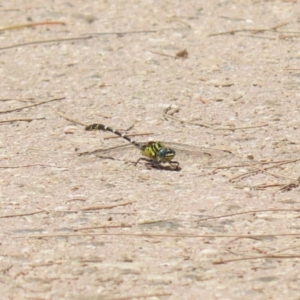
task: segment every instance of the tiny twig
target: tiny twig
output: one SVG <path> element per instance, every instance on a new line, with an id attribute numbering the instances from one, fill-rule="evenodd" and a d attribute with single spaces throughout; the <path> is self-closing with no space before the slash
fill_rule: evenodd
<path id="1" fill-rule="evenodd" d="M 285 26 L 290 23 L 285 22 L 287 23 L 282 23 L 278 25 L 269 28 L 253 29 L 239 29 L 222 32 L 209 34 L 208 37 L 210 37 L 220 35 L 230 34 L 232 35 L 239 32 L 251 32 L 255 34 L 255 33 L 259 33 L 269 31 L 277 31 L 278 28 Z"/>
<path id="2" fill-rule="evenodd" d="M 17 44 L 12 45 L 0 48 L 0 50 L 5 50 L 32 45 L 45 44 L 52 43 L 69 42 L 76 41 L 93 39 L 99 37 L 97 36 L 112 35 L 116 35 L 120 36 L 125 35 L 134 34 L 153 33 L 160 32 L 163 30 L 177 30 L 181 28 L 173 28 L 175 29 L 169 28 L 171 29 L 165 28 L 167 29 L 153 30 L 134 31 L 122 32 L 111 32 L 93 33 L 86 36 L 80 37 L 67 38 L 59 39 L 41 40 L 28 42 Z"/>
<path id="3" fill-rule="evenodd" d="M 134 294 L 127 296 L 121 296 L 107 297 L 103 296 L 103 299 L 106 300 L 129 300 L 134 299 L 147 298 L 152 297 L 160 299 L 160 297 L 165 297 L 173 295 L 170 293 L 154 293 L 152 294 L 146 294 L 134 295 Z"/>
<path id="4" fill-rule="evenodd" d="M 42 118 L 37 118 L 33 119 L 29 118 L 13 119 L 9 120 L 0 120 L 0 123 L 8 123 L 17 122 L 21 121 L 30 122 L 34 120 L 41 120 L 46 118 L 44 117 L 40 117 Z"/>
<path id="5" fill-rule="evenodd" d="M 174 58 L 174 59 L 178 59 L 179 58 L 173 55 L 166 54 L 154 51 L 150 51 L 151 53 L 163 56 Z"/>
<path id="6" fill-rule="evenodd" d="M 282 186 L 285 184 L 276 183 L 270 184 L 264 183 L 266 184 L 261 184 L 252 186 L 253 189 L 262 190 L 268 188 Z"/>
<path id="7" fill-rule="evenodd" d="M 241 174 L 231 178 L 229 181 L 234 181 L 241 177 L 243 178 L 246 177 L 253 175 L 259 172 L 261 170 L 255 170 L 257 171 L 253 171 Z M 283 161 L 278 163 L 278 164 L 261 169 L 263 170 L 267 170 L 269 169 L 278 167 L 282 165 L 290 163 L 299 161 L 300 159 L 295 159 L 293 160 Z M 255 165 L 251 164 L 246 164 L 251 167 L 255 167 Z M 288 178 L 288 179 L 293 180 L 295 179 Z M 268 162 L 271 163 L 277 163 L 275 162 Z M 282 177 L 285 178 L 286 180 L 286 177 Z M 273 175 L 272 172 L 271 174 Z"/>
<path id="8" fill-rule="evenodd" d="M 280 191 L 288 191 L 294 188 L 295 188 L 299 187 L 300 183 L 300 177 L 298 177 L 298 178 L 294 180 L 288 184 L 287 184 L 283 186 L 279 189 L 272 194 L 275 194 Z"/>
<path id="9" fill-rule="evenodd" d="M 4 102 L 9 101 L 17 101 L 24 102 L 32 100 L 34 100 L 34 98 L 28 98 L 22 99 L 10 98 L 6 98 L 4 99 L 0 99 L 0 101 L 6 101 Z"/>
<path id="10" fill-rule="evenodd" d="M 217 219 L 231 217 L 246 214 L 254 214 L 264 212 L 271 212 L 286 211 L 291 212 L 289 211 L 299 212 L 300 210 L 300 209 L 264 209 L 262 210 L 253 210 L 241 212 L 231 214 L 216 216 L 204 218 L 197 221 L 197 222 L 201 222 L 209 220 L 213 220 Z M 196 214 L 195 216 L 197 216 Z"/>
<path id="11" fill-rule="evenodd" d="M 78 232 L 76 231 L 89 230 L 99 229 L 116 228 L 131 228 L 132 226 L 133 225 L 128 225 L 123 224 L 119 225 L 107 225 L 91 227 L 74 228 L 73 231 Z"/>
<path id="12" fill-rule="evenodd" d="M 277 40 L 277 37 L 275 37 L 265 36 L 259 35 L 255 33 L 251 34 L 240 34 L 239 36 L 254 38 L 259 39 Z M 280 36 L 278 37 L 279 39 L 280 37 Z"/>
<path id="13" fill-rule="evenodd" d="M 90 33 L 87 35 L 94 37 L 105 35 L 120 35 L 118 36 L 134 34 L 151 33 L 155 33 L 164 30 L 176 30 L 174 29 L 168 28 L 170 29 L 165 28 L 167 29 L 155 30 L 140 30 L 134 31 L 116 32 L 106 32 L 94 33 Z"/>
<path id="14" fill-rule="evenodd" d="M 37 211 L 28 213 L 15 214 L 7 215 L 0 216 L 0 219 L 4 218 L 19 217 L 33 215 L 38 214 L 44 212 L 43 210 L 41 210 Z"/>
<path id="15" fill-rule="evenodd" d="M 300 255 L 263 255 L 261 256 L 257 256 L 241 258 L 237 258 L 225 260 L 215 261 L 211 263 L 216 264 L 220 264 L 232 262 L 248 260 L 265 259 L 282 259 L 289 258 L 287 259 L 296 258 L 300 258 Z"/>
<path id="16" fill-rule="evenodd" d="M 18 44 L 10 45 L 12 46 L 1 47 L 0 50 L 6 50 L 16 48 L 33 45 L 44 44 L 62 42 L 67 42 L 71 41 L 86 40 L 94 38 L 91 36 L 87 36 L 85 37 L 79 37 L 69 38 L 59 39 L 41 40 L 35 41 L 22 43 Z"/>
<path id="17" fill-rule="evenodd" d="M 284 39 L 299 38 L 300 37 L 299 32 L 298 34 L 294 35 L 296 34 L 292 35 L 283 34 L 279 35 L 279 39 Z"/>
<path id="18" fill-rule="evenodd" d="M 168 106 L 165 110 L 164 108 L 163 114 L 169 116 L 173 116 L 174 114 L 179 112 L 181 110 L 177 107 L 172 108 L 172 105 Z"/>
<path id="19" fill-rule="evenodd" d="M 269 253 L 269 255 L 273 255 L 277 253 L 281 253 L 285 251 L 295 249 L 300 247 L 300 244 L 297 245 L 288 247 L 287 247 L 280 249 L 277 250 L 272 252 L 273 253 Z"/>
<path id="20" fill-rule="evenodd" d="M 300 35 L 300 32 L 298 31 L 288 31 L 280 30 L 276 32 L 280 33 L 295 34 Z"/>
<path id="21" fill-rule="evenodd" d="M 129 205 L 133 203 L 135 203 L 135 201 L 128 201 L 130 202 L 126 202 L 117 204 L 107 205 L 95 206 L 87 207 L 76 210 L 58 210 L 48 211 L 46 212 L 61 213 L 76 213 L 83 212 L 94 211 L 107 209 L 111 209 L 116 207 Z"/>
<path id="22" fill-rule="evenodd" d="M 124 233 L 126 232 L 120 233 L 100 233 L 70 233 L 72 234 L 66 233 L 44 234 L 34 235 L 36 234 L 30 235 L 17 235 L 13 238 L 45 238 L 68 237 L 77 237 L 100 236 L 116 236 L 139 237 L 158 237 L 167 238 L 165 237 L 172 238 L 238 238 L 243 239 L 241 238 L 251 239 L 266 238 L 284 236 L 296 237 L 300 236 L 300 233 L 286 233 L 264 234 L 238 234 L 234 235 L 234 234 L 230 235 L 222 234 L 198 234 L 188 233 L 174 234 L 170 233 L 166 234 L 162 233 L 153 233 L 149 232 L 145 233 Z"/>
<path id="23" fill-rule="evenodd" d="M 248 129 L 264 127 L 269 125 L 270 124 L 265 124 L 252 126 L 238 127 L 214 127 L 213 125 L 209 125 L 204 123 L 200 123 L 191 121 L 187 121 L 174 116 L 172 115 L 180 110 L 178 108 L 170 113 L 171 107 L 172 106 L 169 106 L 163 111 L 163 115 L 166 120 L 169 118 L 173 120 L 177 121 L 181 123 L 199 126 L 209 128 L 215 130 L 228 130 L 232 131 L 239 130 L 244 130 Z"/>
<path id="24" fill-rule="evenodd" d="M 262 168 L 253 164 L 249 163 L 248 164 L 249 167 L 257 169 L 257 170 L 269 175 L 270 175 L 277 178 L 281 178 L 293 180 L 293 179 L 290 178 L 285 176 L 280 175 L 270 172 L 267 171 L 266 168 Z M 247 162 L 246 163 L 247 165 Z"/>
<path id="25" fill-rule="evenodd" d="M 61 112 L 57 111 L 54 112 L 63 118 L 74 123 L 84 126 L 87 126 L 87 124 L 81 122 L 70 117 L 69 117 Z"/>
<path id="26" fill-rule="evenodd" d="M 135 202 L 136 201 L 130 201 L 126 202 L 117 204 L 107 205 L 95 206 L 83 208 L 79 209 L 79 211 L 87 211 L 96 210 L 109 209 L 114 208 L 120 206 L 124 206 L 129 205 Z"/>
<path id="27" fill-rule="evenodd" d="M 171 109 L 171 106 L 169 106 L 163 111 L 163 115 L 166 120 L 169 118 L 179 122 L 182 123 L 195 125 L 204 127 L 208 128 L 212 128 L 213 127 L 207 124 L 194 122 L 188 121 L 183 120 L 172 115 L 173 114 L 179 111 L 179 109 L 177 109 L 171 114 L 169 113 Z"/>
<path id="28" fill-rule="evenodd" d="M 186 49 L 185 49 L 178 51 L 175 55 L 171 55 L 159 52 L 154 51 L 150 51 L 151 53 L 163 56 L 170 57 L 174 59 L 177 59 L 182 58 L 180 59 L 186 58 L 188 57 L 188 53 Z"/>
<path id="29" fill-rule="evenodd" d="M 4 268 L 0 270 L 0 273 L 4 273 L 11 269 L 13 265 L 11 265 L 9 266 Z"/>
<path id="30" fill-rule="evenodd" d="M 88 200 L 84 198 L 72 198 L 74 199 L 67 200 L 66 203 L 72 202 L 75 201 L 80 201 L 84 202 Z"/>
<path id="31" fill-rule="evenodd" d="M 255 128 L 259 128 L 269 126 L 269 124 L 264 124 L 260 125 L 251 126 L 239 127 L 218 127 L 213 129 L 218 130 L 229 130 L 233 131 L 238 130 L 243 130 Z"/>
<path id="32" fill-rule="evenodd" d="M 209 167 L 209 168 L 226 169 L 235 168 L 239 168 L 248 166 L 248 164 L 239 164 L 235 165 L 222 166 L 216 167 Z M 283 161 L 268 161 L 266 162 L 260 162 L 256 164 L 260 165 L 264 165 L 273 163 L 277 163 L 281 162 L 280 163 Z M 253 173 L 257 173 L 259 171 L 253 171 Z M 286 162 L 285 160 L 284 162 Z"/>
<path id="33" fill-rule="evenodd" d="M 29 108 L 44 104 L 51 102 L 58 101 L 66 99 L 66 97 L 62 97 L 60 98 L 55 98 L 50 100 L 46 100 L 41 102 L 29 105 L 14 109 L 4 111 L 0 111 L 0 114 L 9 113 L 11 112 L 18 111 Z"/>
<path id="34" fill-rule="evenodd" d="M 21 168 L 34 167 L 38 166 L 47 167 L 57 168 L 66 169 L 68 168 L 56 166 L 44 164 L 31 164 L 29 165 L 13 166 L 0 166 L 0 169 L 8 169 Z"/>
<path id="35" fill-rule="evenodd" d="M 27 24 L 15 25 L 10 26 L 2 28 L 0 28 L 0 32 L 3 31 L 5 31 L 19 29 L 31 27 L 34 27 L 42 25 L 66 25 L 66 23 L 58 21 L 46 21 L 44 22 L 39 22 Z"/>

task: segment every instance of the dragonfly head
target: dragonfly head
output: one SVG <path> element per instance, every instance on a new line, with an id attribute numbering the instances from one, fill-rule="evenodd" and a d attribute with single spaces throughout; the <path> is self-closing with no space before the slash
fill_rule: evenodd
<path id="1" fill-rule="evenodd" d="M 174 149 L 167 147 L 163 147 L 159 149 L 157 153 L 157 159 L 158 157 L 161 162 L 168 162 L 172 160 L 175 156 L 176 153 Z"/>

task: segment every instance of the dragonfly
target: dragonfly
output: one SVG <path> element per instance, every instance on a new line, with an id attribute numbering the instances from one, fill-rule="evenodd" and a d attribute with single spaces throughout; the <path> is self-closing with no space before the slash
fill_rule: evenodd
<path id="1" fill-rule="evenodd" d="M 195 155 L 199 155 L 200 154 L 206 156 L 207 161 L 208 159 L 218 152 L 218 157 L 221 154 L 233 154 L 227 150 L 206 148 L 204 147 L 202 148 L 190 145 L 183 144 L 174 142 L 170 143 L 166 143 L 158 141 L 151 141 L 142 143 L 138 142 L 131 138 L 127 135 L 117 130 L 103 124 L 96 123 L 85 127 L 85 131 L 102 131 L 111 132 L 130 143 L 127 145 L 123 145 L 104 149 L 100 149 L 93 151 L 89 152 L 85 152 L 78 154 L 81 156 L 85 155 L 98 154 L 102 154 L 111 152 L 120 149 L 127 149 L 127 146 L 133 146 L 141 152 L 142 156 L 135 163 L 136 166 L 140 161 L 146 161 L 146 167 L 151 168 L 168 169 L 177 171 L 181 170 L 179 162 L 174 159 L 178 150 Z"/>

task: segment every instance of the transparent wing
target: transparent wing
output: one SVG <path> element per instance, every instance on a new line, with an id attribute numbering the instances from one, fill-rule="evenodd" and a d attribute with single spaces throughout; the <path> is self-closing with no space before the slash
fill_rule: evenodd
<path id="1" fill-rule="evenodd" d="M 223 165 L 234 158 L 234 154 L 230 151 L 226 149 L 212 148 L 204 147 L 200 147 L 192 145 L 179 143 L 169 142 L 171 143 L 165 143 L 166 146 L 173 148 L 176 152 L 175 160 L 185 163 L 194 164 L 198 164 L 202 167 L 215 167 Z"/>
<path id="2" fill-rule="evenodd" d="M 130 148 L 138 150 L 134 145 L 130 144 L 126 144 L 124 145 L 120 145 L 107 148 L 99 149 L 93 151 L 80 153 L 79 155 L 82 156 L 90 155 L 95 154 L 93 155 L 97 154 L 101 155 L 102 154 L 111 154 L 122 151 L 130 151 Z"/>
<path id="3" fill-rule="evenodd" d="M 174 142 L 164 142 L 163 144 L 168 147 L 173 148 L 176 150 L 185 152 L 193 154 L 194 152 L 197 156 L 197 154 L 202 153 L 206 154 L 210 153 L 211 155 L 216 154 L 233 154 L 230 150 L 226 149 L 218 148 L 200 147 L 192 145 Z"/>

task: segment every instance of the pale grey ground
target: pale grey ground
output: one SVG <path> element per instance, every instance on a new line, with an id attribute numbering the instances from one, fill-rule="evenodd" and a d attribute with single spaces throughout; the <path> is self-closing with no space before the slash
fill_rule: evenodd
<path id="1" fill-rule="evenodd" d="M 2 299 L 299 299 L 299 208 L 299 186 L 287 191 L 279 191 L 283 184 L 289 184 L 299 177 L 299 163 L 295 161 L 248 177 L 230 181 L 234 177 L 253 169 L 248 164 L 265 161 L 299 159 L 300 107 L 300 5 L 295 1 L 119 1 L 8 1 L 0 5 L 1 28 L 33 22 L 60 21 L 67 25 L 49 25 L 2 31 L 0 36 L 1 112 L 60 97 L 66 99 L 0 115 L 1 200 L 0 287 Z M 79 157 L 77 153 L 125 143 L 121 140 L 105 139 L 110 133 L 84 131 L 83 126 L 65 119 L 58 112 L 85 124 L 100 122 L 123 130 L 134 125 L 130 133 L 153 133 L 135 138 L 140 141 L 154 139 L 231 150 L 235 156 L 216 154 L 211 162 L 204 161 L 199 152 L 177 157 L 183 169 L 179 172 L 148 169 L 141 163 L 135 168 L 131 162 L 140 158 L 137 151 L 111 153 L 115 161 L 92 156 Z M 164 118 L 162 113 L 169 105 L 180 110 L 173 116 L 186 121 L 211 125 L 206 127 Z M 20 45 L 29 42 L 90 36 L 94 33 L 114 33 L 125 33 L 100 35 L 89 39 Z M 276 30 L 243 31 L 232 34 L 209 36 L 214 33 L 242 29 L 266 29 L 285 24 Z M 170 58 L 183 48 L 188 51 L 188 59 Z M 206 168 L 209 166 L 228 166 L 224 169 Z M 230 216 L 200 221 L 207 217 Z M 19 119 L 33 119 L 29 123 Z"/>

